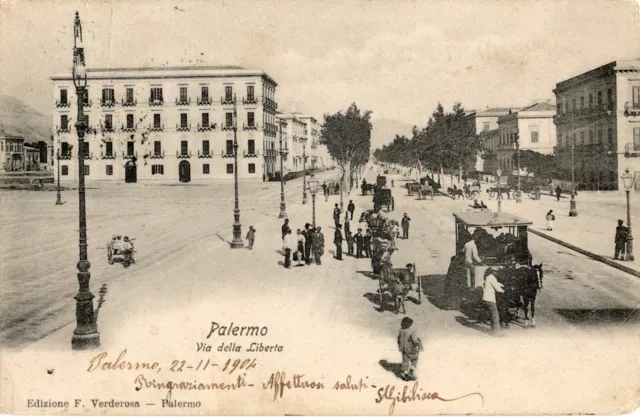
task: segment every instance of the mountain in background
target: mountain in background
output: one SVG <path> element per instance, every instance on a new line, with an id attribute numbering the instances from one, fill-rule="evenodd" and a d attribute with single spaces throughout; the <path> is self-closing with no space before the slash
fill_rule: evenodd
<path id="1" fill-rule="evenodd" d="M 386 119 L 373 119 L 372 122 L 373 128 L 371 136 L 371 151 L 373 152 L 375 149 L 380 148 L 384 145 L 392 142 L 396 135 L 404 135 L 411 138 L 413 125 L 394 120 Z"/>
<path id="2" fill-rule="evenodd" d="M 25 142 L 29 143 L 41 141 L 49 141 L 51 134 L 51 128 L 52 120 L 50 115 L 45 115 L 27 105 L 21 100 L 9 95 L 0 95 L 0 120 L 7 134 L 19 135 L 25 138 Z"/>

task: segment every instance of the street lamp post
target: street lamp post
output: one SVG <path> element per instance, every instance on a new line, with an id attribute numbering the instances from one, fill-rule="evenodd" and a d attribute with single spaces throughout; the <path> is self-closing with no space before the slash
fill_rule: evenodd
<path id="1" fill-rule="evenodd" d="M 61 199 L 61 195 L 60 176 L 60 148 L 58 145 L 57 156 L 57 199 L 55 204 L 58 205 L 62 205 L 63 203 Z"/>
<path id="2" fill-rule="evenodd" d="M 306 204 L 308 202 L 307 195 L 306 171 L 306 159 L 307 161 L 306 152 L 306 143 L 303 143 L 303 193 L 302 204 Z"/>
<path id="3" fill-rule="evenodd" d="M 500 168 L 497 168 L 496 172 L 497 176 L 497 190 L 498 208 L 498 213 L 502 212 L 501 211 L 501 193 L 499 189 L 500 179 L 502 172 Z"/>
<path id="4" fill-rule="evenodd" d="M 345 176 L 344 167 L 341 175 L 340 186 L 340 211 L 342 212 L 344 208 L 343 201 L 344 181 L 344 174 Z"/>
<path id="5" fill-rule="evenodd" d="M 315 206 L 315 201 L 316 195 L 318 191 L 318 180 L 314 178 L 316 177 L 312 174 L 308 183 L 310 192 L 311 192 L 312 198 L 312 224 L 314 228 L 316 227 Z"/>
<path id="6" fill-rule="evenodd" d="M 282 130 L 282 126 L 280 126 L 279 146 L 280 150 L 280 180 L 281 188 L 280 199 L 281 197 L 280 204 L 280 209 L 279 218 L 287 218 L 285 198 L 284 191 L 284 181 L 283 162 L 284 158 L 285 160 L 286 153 L 283 149 L 282 140 L 283 133 Z"/>
<path id="7" fill-rule="evenodd" d="M 237 131 L 237 121 L 236 100 L 235 93 L 233 99 L 234 104 L 233 121 L 233 129 L 234 169 L 234 209 L 233 238 L 230 245 L 232 249 L 236 249 L 243 248 L 243 242 L 241 234 L 240 212 L 239 205 L 238 176 L 238 154 Z"/>
<path id="8" fill-rule="evenodd" d="M 83 108 L 87 85 L 87 79 L 82 38 L 82 29 L 78 11 L 76 12 L 74 26 L 74 53 L 73 80 L 76 90 L 78 106 L 76 128 L 78 139 L 78 169 L 79 179 L 78 183 L 79 199 L 79 261 L 77 265 L 78 273 L 79 291 L 75 297 L 76 303 L 76 317 L 77 325 L 72 337 L 72 350 L 87 350 L 94 349 L 100 346 L 100 338 L 94 313 L 93 296 L 89 288 L 90 276 L 90 264 L 88 260 L 87 245 L 87 231 L 85 197 L 84 139 L 86 124 Z"/>
<path id="9" fill-rule="evenodd" d="M 628 231 L 627 236 L 627 240 L 626 261 L 634 261 L 633 250 L 633 242 L 631 221 L 630 212 L 630 192 L 633 187 L 634 183 L 634 177 L 627 168 L 622 176 L 623 181 L 626 193 L 627 207 L 627 227 Z"/>
<path id="10" fill-rule="evenodd" d="M 575 217 L 578 215 L 576 205 L 575 197 L 576 193 L 575 182 L 575 132 L 572 135 L 572 150 L 571 148 L 572 153 L 571 157 L 572 161 L 572 188 L 570 202 L 570 208 L 569 217 Z"/>

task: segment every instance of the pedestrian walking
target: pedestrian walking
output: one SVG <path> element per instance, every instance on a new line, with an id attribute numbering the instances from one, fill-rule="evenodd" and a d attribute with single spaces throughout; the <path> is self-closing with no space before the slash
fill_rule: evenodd
<path id="1" fill-rule="evenodd" d="M 351 234 L 350 225 L 350 219 L 349 221 L 348 211 L 345 216 L 344 223 L 343 222 L 344 231 L 344 235 L 345 237 Z"/>
<path id="2" fill-rule="evenodd" d="M 394 185 L 394 179 L 391 179 L 391 186 L 393 189 Z"/>
<path id="3" fill-rule="evenodd" d="M 347 244 L 348 248 L 347 253 L 350 256 L 354 256 L 354 246 L 355 238 L 351 233 L 350 231 L 346 231 L 345 234 Z"/>
<path id="4" fill-rule="evenodd" d="M 496 302 L 496 293 L 504 293 L 504 287 L 497 279 L 494 274 L 494 269 L 488 269 L 485 273 L 485 277 L 483 295 L 483 299 L 490 315 L 492 332 L 496 333 L 499 329 L 500 323 L 500 318 Z"/>
<path id="5" fill-rule="evenodd" d="M 336 247 L 335 259 L 342 260 L 342 243 L 343 239 L 341 231 L 341 225 L 338 223 L 336 226 L 334 236 L 334 243 Z"/>
<path id="6" fill-rule="evenodd" d="M 351 201 L 353 200 L 349 200 L 349 203 L 347 209 L 347 214 L 351 213 L 350 214 L 350 220 L 353 220 L 353 216 L 355 209 L 355 204 Z"/>
<path id="7" fill-rule="evenodd" d="M 616 231 L 614 240 L 615 244 L 614 260 L 625 260 L 626 252 L 626 246 L 628 235 L 628 228 L 623 225 L 623 220 L 618 220 L 618 226 L 616 227 Z"/>
<path id="8" fill-rule="evenodd" d="M 555 215 L 553 214 L 553 210 L 549 210 L 547 214 L 546 215 L 546 226 L 548 231 L 552 231 L 553 229 L 555 219 Z"/>
<path id="9" fill-rule="evenodd" d="M 366 232 L 365 236 L 363 238 L 363 247 L 364 253 L 366 258 L 371 258 L 371 247 L 372 237 L 371 233 L 369 229 L 367 229 Z"/>
<path id="10" fill-rule="evenodd" d="M 478 254 L 477 246 L 471 234 L 467 233 L 468 236 L 467 241 L 464 246 L 465 264 L 467 284 L 467 288 L 470 289 L 475 288 L 475 267 L 474 263 L 480 264 L 482 261 Z"/>
<path id="11" fill-rule="evenodd" d="M 294 261 L 297 261 L 297 266 L 301 266 L 303 261 L 305 257 L 305 238 L 300 229 L 297 229 L 297 249 L 296 254 L 294 257 Z"/>
<path id="12" fill-rule="evenodd" d="M 337 227 L 340 223 L 340 219 L 341 211 L 337 203 L 336 203 L 334 208 L 333 211 L 334 226 Z"/>
<path id="13" fill-rule="evenodd" d="M 325 198 L 325 202 L 327 202 L 329 197 L 329 189 L 330 187 L 323 183 L 324 193 Z"/>
<path id="14" fill-rule="evenodd" d="M 305 238 L 305 262 L 308 266 L 311 262 L 311 252 L 313 245 L 313 231 L 311 226 L 308 222 L 305 225 L 305 230 L 303 234 Z"/>
<path id="15" fill-rule="evenodd" d="M 403 234 L 403 239 L 408 239 L 409 237 L 409 223 L 411 219 L 408 217 L 407 213 L 404 213 L 404 215 L 401 221 L 401 223 Z"/>
<path id="16" fill-rule="evenodd" d="M 358 228 L 356 235 L 354 236 L 356 247 L 356 258 L 364 258 L 363 252 L 364 242 L 364 238 L 362 234 L 362 229 Z"/>
<path id="17" fill-rule="evenodd" d="M 285 249 L 285 236 L 290 229 L 288 223 L 289 225 L 289 219 L 285 219 L 284 223 L 281 228 L 282 238 L 283 244 L 282 248 L 284 252 Z"/>
<path id="18" fill-rule="evenodd" d="M 323 182 L 322 186 L 323 192 L 323 193 L 326 197 L 327 193 L 327 187 L 326 182 Z"/>
<path id="19" fill-rule="evenodd" d="M 316 227 L 314 235 L 313 242 L 314 260 L 317 265 L 321 265 L 321 258 L 324 253 L 324 248 L 325 242 L 323 233 L 321 231 L 321 227 Z"/>
<path id="20" fill-rule="evenodd" d="M 420 339 L 412 327 L 413 325 L 413 320 L 409 317 L 404 317 L 401 322 L 401 327 L 399 332 L 397 341 L 399 350 L 402 356 L 402 371 L 400 375 L 401 379 L 407 381 L 418 379 L 415 373 L 420 352 L 424 350 Z"/>
<path id="21" fill-rule="evenodd" d="M 560 201 L 561 196 L 562 192 L 562 188 L 558 185 L 555 190 L 557 201 Z"/>
<path id="22" fill-rule="evenodd" d="M 252 250 L 254 243 L 255 239 L 255 235 L 256 231 L 253 227 L 254 226 L 250 226 L 246 236 L 246 240 L 248 241 L 248 249 L 251 250 Z"/>
<path id="23" fill-rule="evenodd" d="M 285 254 L 285 258 L 284 265 L 285 268 L 290 268 L 291 264 L 291 254 L 296 247 L 295 237 L 294 239 L 291 229 L 287 229 L 287 230 L 284 234 L 284 240 L 283 238 L 284 243 L 285 251 L 284 249 Z"/>

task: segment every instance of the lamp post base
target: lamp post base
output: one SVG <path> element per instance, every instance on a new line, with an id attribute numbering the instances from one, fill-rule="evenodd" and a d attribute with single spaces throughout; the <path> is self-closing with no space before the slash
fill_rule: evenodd
<path id="1" fill-rule="evenodd" d="M 633 248 L 633 237 L 631 232 L 631 228 L 629 226 L 628 231 L 627 240 L 626 261 L 634 261 Z"/>
<path id="2" fill-rule="evenodd" d="M 281 203 L 279 217 L 281 219 L 286 219 L 287 217 L 287 215 L 285 205 L 284 203 Z"/>
<path id="3" fill-rule="evenodd" d="M 61 199 L 61 195 L 59 191 L 57 194 L 57 199 L 55 205 L 63 205 L 63 203 Z"/>
<path id="4" fill-rule="evenodd" d="M 570 205 L 570 209 L 569 216 L 572 217 L 576 217 L 578 214 L 576 207 L 575 194 L 572 193 L 571 196 Z"/>
<path id="5" fill-rule="evenodd" d="M 241 232 L 241 224 L 239 223 L 234 223 L 233 226 L 233 239 L 229 246 L 233 249 L 241 248 L 245 247 L 244 246 L 242 239 Z"/>
<path id="6" fill-rule="evenodd" d="M 77 334 L 74 332 L 72 339 L 72 350 L 92 350 L 100 347 L 100 336 L 98 332 L 86 334 Z"/>

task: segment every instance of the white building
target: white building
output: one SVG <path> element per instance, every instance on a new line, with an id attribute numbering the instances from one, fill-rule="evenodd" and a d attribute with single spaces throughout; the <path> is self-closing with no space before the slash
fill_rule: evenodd
<path id="1" fill-rule="evenodd" d="M 225 179 L 234 177 L 233 147 L 235 134 L 238 147 L 238 174 L 240 178 L 266 179 L 276 171 L 276 152 L 277 132 L 275 92 L 277 83 L 263 71 L 232 66 L 206 67 L 88 69 L 88 94 L 84 108 L 89 129 L 85 138 L 85 174 L 87 180 L 108 180 L 134 182 L 138 180 L 179 181 Z M 75 180 L 77 176 L 76 162 L 77 138 L 74 125 L 77 112 L 77 99 L 70 73 L 52 76 L 54 101 L 54 142 L 61 150 L 61 180 Z"/>

